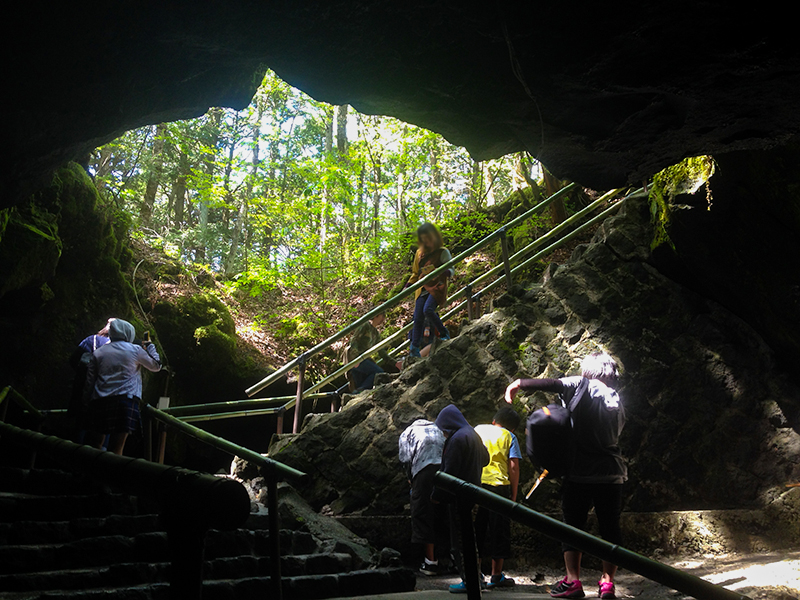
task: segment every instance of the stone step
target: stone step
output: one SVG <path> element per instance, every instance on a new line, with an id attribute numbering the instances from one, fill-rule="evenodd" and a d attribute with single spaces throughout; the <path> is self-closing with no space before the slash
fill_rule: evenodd
<path id="1" fill-rule="evenodd" d="M 73 519 L 68 521 L 20 521 L 12 523 L 0 523 L 0 545 L 19 545 L 67 543 L 92 537 L 113 535 L 132 536 L 143 533 L 161 531 L 158 515 L 153 514 L 147 515 L 115 515 L 107 517 Z"/>
<path id="2" fill-rule="evenodd" d="M 35 469 L 31 470 L 11 467 L 0 467 L 0 492 L 14 492 L 47 496 L 62 495 L 83 495 L 105 493 L 111 491 L 109 487 L 85 475 L 78 475 L 55 469 Z"/>
<path id="3" fill-rule="evenodd" d="M 31 573 L 19 573 L 0 575 L 0 590 L 7 592 L 28 592 L 52 590 L 73 590 L 147 585 L 166 581 L 169 563 L 164 562 L 117 563 L 99 568 L 63 569 Z M 352 567 L 352 558 L 345 553 L 285 556 L 281 558 L 282 573 L 288 577 L 312 575 L 335 574 L 349 571 Z M 267 557 L 245 556 L 237 556 L 205 561 L 204 580 L 269 577 L 271 559 Z"/>
<path id="4" fill-rule="evenodd" d="M 415 584 L 415 575 L 411 570 L 402 568 L 354 571 L 349 573 L 285 577 L 281 580 L 285 600 L 311 600 L 344 596 L 360 596 L 368 594 L 388 594 L 413 591 Z M 4 600 L 104 600 L 111 598 L 118 600 L 169 600 L 169 585 L 164 583 L 153 583 L 145 585 L 109 587 L 74 590 L 66 589 L 39 591 L 10 592 L 3 594 Z M 269 597 L 272 588 L 270 577 L 252 577 L 252 578 L 213 580 L 204 582 L 203 600 L 238 600 L 251 597 Z"/>
<path id="5" fill-rule="evenodd" d="M 60 521 L 78 518 L 99 517 L 114 515 L 134 515 L 140 513 L 138 499 L 129 495 L 117 493 L 94 495 L 45 496 L 8 492 L 0 492 L 0 522 L 13 523 L 19 521 Z"/>
<path id="6" fill-rule="evenodd" d="M 121 562 L 156 562 L 168 560 L 168 545 L 166 532 L 152 531 L 131 536 L 121 535 L 100 535 L 63 543 L 20 544 L 0 546 L 0 574 L 29 573 L 67 569 L 99 568 Z M 244 556 L 270 557 L 269 531 L 238 529 L 227 531 L 210 530 L 206 536 L 205 555 L 207 560 Z M 302 556 L 320 554 L 317 541 L 310 533 L 288 530 L 281 530 L 281 554 L 290 558 L 293 554 Z"/>

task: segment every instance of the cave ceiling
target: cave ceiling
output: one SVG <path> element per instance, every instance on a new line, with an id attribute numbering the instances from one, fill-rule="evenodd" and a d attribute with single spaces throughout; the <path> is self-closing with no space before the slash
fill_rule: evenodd
<path id="1" fill-rule="evenodd" d="M 686 156 L 776 146 L 792 138 L 799 129 L 800 62 L 787 16 L 765 4 L 745 6 L 715 2 L 632 3 L 388 1 L 217 1 L 165 2 L 23 4 L 7 21 L 4 108 L 0 202 L 7 206 L 31 191 L 56 167 L 137 126 L 201 115 L 211 106 L 246 107 L 266 67 L 319 100 L 337 104 L 348 103 L 364 113 L 392 115 L 443 134 L 451 142 L 465 146 L 477 160 L 526 149 L 560 177 L 601 189 L 642 181 L 657 170 Z"/>

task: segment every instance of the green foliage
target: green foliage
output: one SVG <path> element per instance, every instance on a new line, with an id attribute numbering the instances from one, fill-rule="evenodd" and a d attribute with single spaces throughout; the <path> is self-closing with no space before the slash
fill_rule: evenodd
<path id="1" fill-rule="evenodd" d="M 651 244 L 652 249 L 666 243 L 675 250 L 674 245 L 668 233 L 672 212 L 674 208 L 673 201 L 675 197 L 681 194 L 694 193 L 702 184 L 707 182 L 714 172 L 715 165 L 712 157 L 706 155 L 688 158 L 659 172 L 653 177 L 653 181 L 649 194 L 650 206 L 654 229 L 654 238 Z"/>
<path id="2" fill-rule="evenodd" d="M 133 235 L 185 263 L 203 265 L 226 278 L 228 290 L 259 298 L 286 287 L 321 292 L 335 284 L 344 289 L 370 280 L 388 262 L 410 263 L 416 226 L 427 220 L 443 225 L 450 245 L 477 238 L 495 226 L 482 210 L 527 185 L 520 174 L 522 156 L 514 155 L 482 163 L 475 163 L 462 148 L 449 144 L 438 134 L 386 117 L 364 115 L 348 110 L 345 141 L 338 138 L 338 111 L 301 93 L 268 71 L 250 106 L 242 111 L 214 108 L 200 118 L 137 129 L 98 149 L 92 167 L 96 185 L 106 204 L 123 210 L 135 224 Z"/>

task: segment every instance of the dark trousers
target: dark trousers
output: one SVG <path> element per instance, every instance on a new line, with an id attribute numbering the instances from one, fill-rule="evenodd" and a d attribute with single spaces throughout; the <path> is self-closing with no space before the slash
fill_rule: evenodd
<path id="1" fill-rule="evenodd" d="M 438 304 L 435 298 L 431 294 L 423 293 L 416 299 L 414 314 L 414 322 L 411 343 L 415 347 L 420 348 L 420 343 L 423 337 L 425 324 L 426 319 L 439 332 L 440 336 L 446 336 L 448 333 L 437 312 Z"/>
<path id="2" fill-rule="evenodd" d="M 462 581 L 466 581 L 466 574 L 464 566 L 463 546 L 462 537 L 462 527 L 459 516 L 459 509 L 457 503 L 454 501 L 448 505 L 449 511 L 450 540 L 451 550 L 451 554 L 454 565 L 458 571 Z M 469 526 L 473 526 L 472 521 Z M 471 507 L 469 510 L 471 515 Z M 474 542 L 474 534 L 473 536 L 473 544 Z"/>
<path id="3" fill-rule="evenodd" d="M 481 557 L 496 559 L 505 559 L 511 557 L 511 543 L 510 518 L 480 506 L 479 506 L 475 519 L 475 524 L 477 547 Z M 504 486 L 496 486 L 482 485 L 483 488 L 510 500 L 510 485 Z"/>
<path id="4" fill-rule="evenodd" d="M 362 391 L 368 389 L 372 389 L 374 386 L 374 381 L 376 374 L 385 372 L 384 370 L 371 359 L 365 359 L 356 367 L 351 370 L 354 382 L 357 388 L 356 391 Z"/>
<path id="5" fill-rule="evenodd" d="M 562 487 L 562 507 L 565 523 L 574 527 L 585 530 L 589 512 L 594 507 L 599 527 L 600 535 L 604 540 L 617 545 L 622 544 L 622 536 L 620 524 L 620 519 L 622 508 L 622 484 L 600 483 L 594 484 L 580 483 L 564 480 Z M 578 550 L 563 543 L 562 548 L 564 552 Z"/>

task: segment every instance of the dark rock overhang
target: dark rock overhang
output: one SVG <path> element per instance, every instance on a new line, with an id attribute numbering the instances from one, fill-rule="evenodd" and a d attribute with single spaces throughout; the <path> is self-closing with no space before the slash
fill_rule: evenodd
<path id="1" fill-rule="evenodd" d="M 794 105 L 800 91 L 800 61 L 793 37 L 783 32 L 787 18 L 763 5 L 739 9 L 721 2 L 633 3 L 495 2 L 373 1 L 209 1 L 131 2 L 23 4 L 7 18 L 2 164 L 0 197 L 6 206 L 33 189 L 48 171 L 135 126 L 200 115 L 210 106 L 245 107 L 266 66 L 321 101 L 351 104 L 362 112 L 388 114 L 437 131 L 482 160 L 525 148 L 557 174 L 599 189 L 642 180 L 659 169 L 688 155 L 767 147 L 784 141 L 800 130 L 800 115 Z"/>

